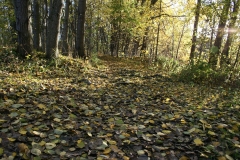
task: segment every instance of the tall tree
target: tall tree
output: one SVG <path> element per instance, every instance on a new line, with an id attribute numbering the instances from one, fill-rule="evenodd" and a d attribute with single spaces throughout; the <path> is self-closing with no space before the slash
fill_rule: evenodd
<path id="1" fill-rule="evenodd" d="M 48 4 L 47 0 L 41 0 L 41 13 L 40 11 L 41 17 L 41 37 L 40 35 L 41 39 L 41 49 L 44 53 L 46 50 L 46 41 L 47 29 L 47 25 L 48 9 Z"/>
<path id="2" fill-rule="evenodd" d="M 68 54 L 68 47 L 69 49 L 68 42 L 68 30 L 69 26 L 68 28 L 69 23 L 68 25 L 69 21 L 69 12 L 70 0 L 66 0 L 65 3 L 65 10 L 63 26 L 62 37 L 62 54 L 67 56 Z"/>
<path id="3" fill-rule="evenodd" d="M 237 27 L 235 25 L 237 18 L 239 10 L 240 4 L 240 0 L 233 0 L 233 10 L 231 14 L 230 21 L 228 29 L 228 35 L 227 40 L 224 46 L 221 56 L 221 66 L 224 66 L 224 64 L 230 64 L 229 56 L 229 52 L 231 45 L 233 41 L 234 36 L 237 30 Z"/>
<path id="4" fill-rule="evenodd" d="M 224 3 L 223 9 L 221 14 L 216 37 L 214 44 L 214 46 L 212 47 L 210 52 L 209 63 L 212 67 L 214 70 L 217 67 L 219 54 L 220 54 L 220 50 L 224 33 L 224 30 L 227 22 L 231 0 L 225 0 Z"/>
<path id="5" fill-rule="evenodd" d="M 46 56 L 48 59 L 52 59 L 58 57 L 58 38 L 60 27 L 60 19 L 61 11 L 63 4 L 63 0 L 53 0 L 52 3 L 51 5 L 50 3 L 50 11 L 48 19 L 47 31 L 46 48 Z"/>
<path id="6" fill-rule="evenodd" d="M 190 61 L 193 65 L 194 60 L 194 56 L 196 47 L 197 37 L 198 25 L 200 12 L 201 4 L 201 0 L 197 0 L 197 3 L 195 13 L 195 18 L 193 32 L 192 39 L 192 43 L 190 55 Z"/>
<path id="7" fill-rule="evenodd" d="M 76 44 L 75 44 L 77 55 L 80 58 L 85 58 L 86 54 L 85 56 L 84 40 L 84 28 L 85 18 L 86 4 L 86 0 L 79 0 L 78 3 L 78 14 L 77 29 Z"/>
<path id="8" fill-rule="evenodd" d="M 16 29 L 18 33 L 18 44 L 17 49 L 20 56 L 24 58 L 29 54 L 31 54 L 32 50 L 31 44 L 30 41 L 29 23 L 28 10 L 28 0 L 14 0 L 14 6 L 16 21 Z"/>
<path id="9" fill-rule="evenodd" d="M 40 14 L 39 10 L 40 6 L 39 4 L 39 0 L 33 0 L 33 28 L 32 26 L 33 30 L 33 44 L 34 50 L 35 48 L 38 52 L 40 45 Z"/>

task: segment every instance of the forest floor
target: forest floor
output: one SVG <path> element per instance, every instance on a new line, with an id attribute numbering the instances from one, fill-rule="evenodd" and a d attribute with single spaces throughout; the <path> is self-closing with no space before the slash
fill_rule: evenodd
<path id="1" fill-rule="evenodd" d="M 221 87 L 213 87 L 175 81 L 159 71 L 150 70 L 139 60 L 121 58 L 119 59 L 106 56 L 100 57 L 100 65 L 93 67 L 87 64 L 82 64 L 76 60 L 63 59 L 52 65 L 47 66 L 44 60 L 29 60 L 22 62 L 11 55 L 3 54 L 1 58 L 0 65 L 0 160 L 16 159 L 51 160 L 65 159 L 88 160 L 122 160 L 187 160 L 210 159 L 227 160 L 240 159 L 240 114 L 239 110 L 240 106 L 239 90 Z"/>

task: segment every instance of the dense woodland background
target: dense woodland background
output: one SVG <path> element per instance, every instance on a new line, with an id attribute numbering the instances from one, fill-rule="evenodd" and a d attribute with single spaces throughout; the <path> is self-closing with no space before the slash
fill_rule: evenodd
<path id="1" fill-rule="evenodd" d="M 186 61 L 190 60 L 194 64 L 202 62 L 208 63 L 212 69 L 220 68 L 225 69 L 228 67 L 237 68 L 238 64 L 239 44 L 239 0 L 216 1 L 212 0 L 206 1 L 202 0 L 194 1 L 140 0 L 96 0 L 87 2 L 83 0 L 68 0 L 64 1 L 44 0 L 7 1 L 1 0 L 1 25 L 0 29 L 1 35 L 0 39 L 1 46 L 6 48 L 13 47 L 18 43 L 18 49 L 17 53 L 22 57 L 31 56 L 34 50 L 44 52 L 49 59 L 57 58 L 60 54 L 77 58 L 91 57 L 98 54 L 109 54 L 113 56 L 125 56 L 129 57 L 140 56 L 144 56 L 150 59 L 150 63 L 155 62 L 162 58 L 169 58 L 177 61 L 181 60 Z"/>
<path id="2" fill-rule="evenodd" d="M 197 159 L 229 160 L 240 159 L 240 100 L 239 96 L 240 76 L 239 56 L 240 52 L 240 16 L 239 12 L 240 0 L 84 0 L 0 0 L 0 160 L 40 159 L 113 160 L 121 159 L 126 160 L 182 160 Z"/>

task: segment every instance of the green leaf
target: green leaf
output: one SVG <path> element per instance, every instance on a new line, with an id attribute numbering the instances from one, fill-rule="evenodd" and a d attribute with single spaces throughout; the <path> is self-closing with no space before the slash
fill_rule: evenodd
<path id="1" fill-rule="evenodd" d="M 12 112 L 12 114 L 11 112 L 9 116 L 12 118 L 17 117 L 19 114 L 16 112 Z"/>
<path id="2" fill-rule="evenodd" d="M 4 149 L 2 148 L 0 148 L 0 155 L 1 157 L 4 151 Z"/>
<path id="3" fill-rule="evenodd" d="M 37 156 L 41 155 L 42 154 L 40 149 L 34 148 L 32 150 L 31 148 L 31 153 Z"/>
<path id="4" fill-rule="evenodd" d="M 85 147 L 85 142 L 81 140 L 78 140 L 77 142 L 77 146 L 82 149 L 83 148 Z"/>

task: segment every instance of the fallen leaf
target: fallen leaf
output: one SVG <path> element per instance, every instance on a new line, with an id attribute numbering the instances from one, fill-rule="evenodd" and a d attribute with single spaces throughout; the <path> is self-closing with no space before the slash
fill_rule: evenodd
<path id="1" fill-rule="evenodd" d="M 112 150 L 109 148 L 108 148 L 104 150 L 103 153 L 104 154 L 109 154 Z"/>
<path id="2" fill-rule="evenodd" d="M 204 144 L 200 138 L 196 138 L 195 140 L 194 138 L 194 144 L 195 142 L 196 146 L 199 146 Z"/>
<path id="3" fill-rule="evenodd" d="M 40 152 L 42 151 L 36 148 L 32 148 L 34 149 L 31 149 L 31 153 L 37 156 L 41 155 L 42 153 Z"/>
<path id="4" fill-rule="evenodd" d="M 85 147 L 85 143 L 81 140 L 78 140 L 77 142 L 77 146 L 80 148 L 84 148 Z"/>

